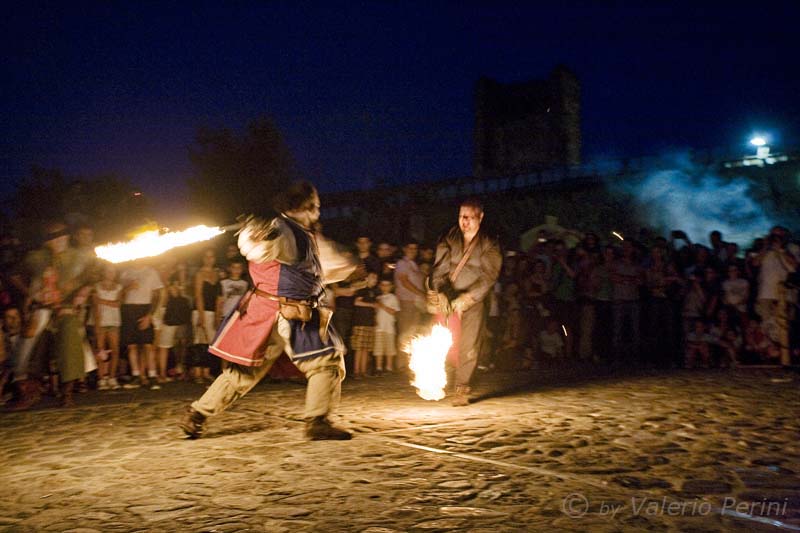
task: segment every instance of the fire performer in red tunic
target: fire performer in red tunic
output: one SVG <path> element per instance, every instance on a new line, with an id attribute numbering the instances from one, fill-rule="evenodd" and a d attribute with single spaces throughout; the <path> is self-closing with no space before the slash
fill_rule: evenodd
<path id="1" fill-rule="evenodd" d="M 207 417 L 219 414 L 258 383 L 269 371 L 273 363 L 284 351 L 308 380 L 305 411 L 307 438 L 314 440 L 334 439 L 345 440 L 352 438 L 350 433 L 331 424 L 328 417 L 337 406 L 345 373 L 344 360 L 345 346 L 330 324 L 331 313 L 321 300 L 325 284 L 363 277 L 365 273 L 358 263 L 336 252 L 333 244 L 311 230 L 321 215 L 317 190 L 307 181 L 291 185 L 285 196 L 280 215 L 268 220 L 250 217 L 245 223 L 238 236 L 239 251 L 247 258 L 254 288 L 243 297 L 237 309 L 222 327 L 209 349 L 211 353 L 231 362 L 200 399 L 191 404 L 180 426 L 189 437 L 197 438 L 202 435 Z"/>
<path id="2" fill-rule="evenodd" d="M 502 256 L 498 242 L 480 229 L 484 214 L 482 204 L 476 199 L 468 199 L 460 205 L 458 225 L 450 229 L 437 245 L 435 263 L 432 275 L 433 290 L 428 292 L 428 307 L 437 314 L 438 321 L 449 328 L 453 336 L 453 344 L 447 360 L 455 380 L 455 394 L 452 400 L 453 406 L 464 406 L 469 403 L 470 381 L 476 366 L 480 343 L 479 338 L 484 319 L 486 298 L 498 278 L 502 265 Z"/>

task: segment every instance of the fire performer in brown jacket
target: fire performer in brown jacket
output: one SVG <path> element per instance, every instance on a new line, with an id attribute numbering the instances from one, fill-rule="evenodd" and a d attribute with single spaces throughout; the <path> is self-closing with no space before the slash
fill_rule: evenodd
<path id="1" fill-rule="evenodd" d="M 439 321 L 446 324 L 453 335 L 453 346 L 448 355 L 448 363 L 455 379 L 455 395 L 452 400 L 453 406 L 463 406 L 469 404 L 470 380 L 476 366 L 480 344 L 479 336 L 483 325 L 486 298 L 498 278 L 502 265 L 502 256 L 498 242 L 480 229 L 484 214 L 482 204 L 476 199 L 467 199 L 460 205 L 458 225 L 450 229 L 437 245 L 435 263 L 432 275 L 433 290 L 428 292 L 428 307 L 438 309 Z"/>

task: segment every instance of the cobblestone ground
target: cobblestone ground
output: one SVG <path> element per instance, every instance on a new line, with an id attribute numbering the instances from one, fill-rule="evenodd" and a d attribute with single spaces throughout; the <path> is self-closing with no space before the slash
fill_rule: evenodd
<path id="1" fill-rule="evenodd" d="M 72 410 L 45 407 L 31 412 L 0 414 L 0 531 L 222 531 L 353 531 L 375 533 L 406 531 L 761 531 L 800 530 L 800 466 L 798 374 L 755 370 L 563 379 L 550 376 L 484 375 L 474 394 L 482 397 L 464 409 L 419 399 L 401 375 L 345 383 L 340 422 L 356 432 L 350 442 L 304 442 L 300 414 L 305 387 L 290 383 L 262 383 L 228 412 L 210 421 L 207 437 L 194 441 L 183 439 L 176 423 L 187 403 L 203 391 L 198 385 L 170 384 L 161 391 L 86 393 Z"/>

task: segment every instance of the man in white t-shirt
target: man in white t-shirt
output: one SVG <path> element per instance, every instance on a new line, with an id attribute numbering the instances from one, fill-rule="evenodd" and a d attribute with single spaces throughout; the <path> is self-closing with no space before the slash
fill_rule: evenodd
<path id="1" fill-rule="evenodd" d="M 157 378 L 154 344 L 153 316 L 160 302 L 164 285 L 157 271 L 152 267 L 145 264 L 137 263 L 130 268 L 123 271 L 120 277 L 120 282 L 123 286 L 123 293 L 121 309 L 121 344 L 127 347 L 133 380 L 124 387 L 137 389 L 140 385 L 149 386 L 153 391 L 161 388 L 156 380 L 151 386 L 143 371 L 144 363 L 139 356 L 139 346 L 143 346 L 147 364 L 147 374 L 153 378 Z"/>

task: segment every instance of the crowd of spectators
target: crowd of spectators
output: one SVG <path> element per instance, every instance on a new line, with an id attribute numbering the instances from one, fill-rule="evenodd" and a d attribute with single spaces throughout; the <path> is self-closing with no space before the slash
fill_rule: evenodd
<path id="1" fill-rule="evenodd" d="M 750 364 L 790 365 L 798 356 L 795 277 L 799 252 L 785 229 L 777 226 L 743 253 L 715 230 L 706 244 L 692 243 L 683 232 L 675 231 L 666 239 L 644 230 L 633 240 L 614 235 L 605 243 L 594 233 L 550 235 L 542 232 L 530 250 L 507 250 L 501 275 L 484 310 L 489 313 L 479 365 L 485 370 L 555 368 L 584 363 L 612 367 L 644 365 L 663 368 L 728 367 Z M 246 265 L 235 244 L 193 252 L 172 252 L 156 258 L 117 266 L 95 258 L 92 228 L 49 224 L 42 248 L 20 254 L 20 243 L 7 236 L 0 243 L 0 300 L 3 321 L 0 348 L 0 389 L 9 409 L 25 409 L 37 404 L 43 392 L 56 395 L 64 405 L 71 405 L 74 394 L 93 388 L 103 391 L 146 387 L 155 390 L 176 379 L 207 385 L 220 370 L 221 361 L 206 352 L 219 326 L 250 287 Z M 426 281 L 435 260 L 434 244 L 377 242 L 362 234 L 351 249 L 370 273 L 364 282 L 330 285 L 326 299 L 335 310 L 334 325 L 348 346 L 347 371 L 354 380 L 406 369 L 408 340 L 432 321 L 425 308 Z M 278 361 L 271 375 L 277 379 L 303 379 L 286 359 Z"/>
<path id="2" fill-rule="evenodd" d="M 645 230 L 634 240 L 612 235 L 611 242 L 602 243 L 595 233 L 582 234 L 571 248 L 565 240 L 541 235 L 534 247 L 525 253 L 508 252 L 495 294 L 499 304 L 492 353 L 496 364 L 515 366 L 522 354 L 523 366 L 560 365 L 581 361 L 613 366 L 692 367 L 727 367 L 748 364 L 788 364 L 797 356 L 796 291 L 794 275 L 798 262 L 798 251 L 785 228 L 775 226 L 766 237 L 758 239 L 742 254 L 737 243 L 725 242 L 719 231 L 710 232 L 708 244 L 690 242 L 685 233 L 675 230 L 667 239 Z"/>

